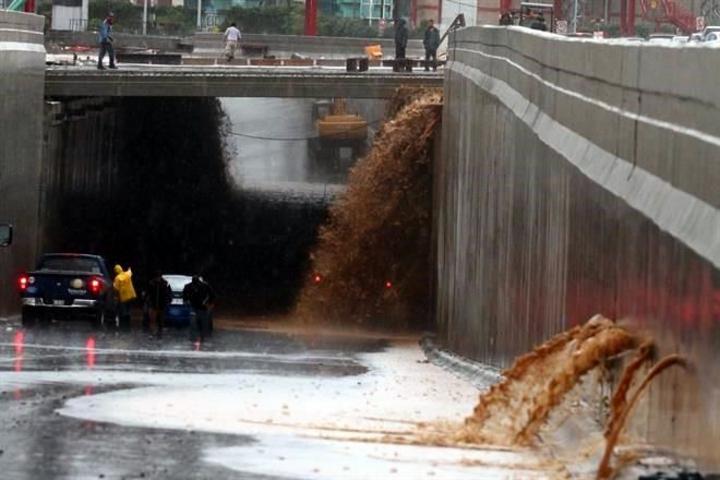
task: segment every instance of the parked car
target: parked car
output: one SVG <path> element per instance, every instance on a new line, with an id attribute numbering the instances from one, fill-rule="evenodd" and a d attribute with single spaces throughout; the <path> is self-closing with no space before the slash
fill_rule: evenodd
<path id="1" fill-rule="evenodd" d="M 706 26 L 701 33 L 700 40 L 704 42 L 705 41 L 713 40 L 717 38 L 717 35 L 713 35 L 711 38 L 711 34 L 716 34 L 720 33 L 720 26 L 714 25 L 716 26 Z"/>
<path id="2" fill-rule="evenodd" d="M 720 45 L 720 31 L 713 31 L 711 32 L 710 32 L 705 36 L 703 40 L 703 44 L 710 46 L 716 46 Z"/>
<path id="3" fill-rule="evenodd" d="M 648 42 L 653 43 L 672 43 L 675 36 L 674 34 L 662 33 L 654 33 L 649 35 Z"/>
<path id="4" fill-rule="evenodd" d="M 57 253 L 42 255 L 35 270 L 19 276 L 17 284 L 22 304 L 22 321 L 24 326 L 34 323 L 37 319 L 50 318 L 86 317 L 102 325 L 108 319 L 115 319 L 115 305 L 111 277 L 105 261 L 101 256 L 88 254 Z"/>
<path id="5" fill-rule="evenodd" d="M 189 305 L 184 303 L 182 295 L 184 287 L 191 282 L 192 277 L 185 275 L 163 275 L 163 278 L 169 283 L 172 293 L 172 297 L 171 302 L 168 306 L 165 313 L 165 322 L 166 326 L 173 326 L 182 327 L 190 325 L 193 313 L 192 309 Z"/>

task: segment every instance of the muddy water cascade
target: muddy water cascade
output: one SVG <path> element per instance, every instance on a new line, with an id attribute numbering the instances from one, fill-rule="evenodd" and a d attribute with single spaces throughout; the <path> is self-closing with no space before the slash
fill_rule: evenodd
<path id="1" fill-rule="evenodd" d="M 636 378 L 644 365 L 651 363 L 655 354 L 654 342 L 639 337 L 609 319 L 596 315 L 586 323 L 572 328 L 557 335 L 516 360 L 512 366 L 503 373 L 503 380 L 493 386 L 481 396 L 470 417 L 466 418 L 464 425 L 453 432 L 445 425 L 432 432 L 421 429 L 422 443 L 477 445 L 507 447 L 529 446 L 534 443 L 552 411 L 579 382 L 584 375 L 613 357 L 635 350 L 634 354 L 626 365 L 613 394 L 610 413 L 605 430 L 605 449 L 597 471 L 597 479 L 612 479 L 622 464 L 612 468 L 611 463 L 612 453 L 627 420 L 642 394 L 660 373 L 673 366 L 689 369 L 687 361 L 676 353 L 659 360 L 648 372 L 640 383 L 632 390 Z"/>
<path id="2" fill-rule="evenodd" d="M 552 338 L 529 353 L 518 358 L 510 369 L 504 372 L 504 379 L 481 397 L 471 417 L 467 418 L 464 426 L 459 433 L 459 440 L 470 443 L 489 443 L 499 445 L 529 445 L 551 411 L 578 382 L 582 376 L 597 366 L 606 359 L 636 347 L 638 341 L 630 333 L 604 317 L 596 316 L 583 325 L 577 326 Z"/>
<path id="3" fill-rule="evenodd" d="M 307 322 L 347 322 L 401 327 L 423 326 L 429 316 L 429 268 L 432 173 L 432 144 L 442 116 L 442 93 L 438 90 L 401 90 L 390 103 L 386 120 L 376 136 L 370 153 L 358 162 L 349 174 L 347 192 L 330 208 L 328 220 L 320 230 L 318 243 L 311 256 L 312 268 L 297 302 L 296 315 Z"/>

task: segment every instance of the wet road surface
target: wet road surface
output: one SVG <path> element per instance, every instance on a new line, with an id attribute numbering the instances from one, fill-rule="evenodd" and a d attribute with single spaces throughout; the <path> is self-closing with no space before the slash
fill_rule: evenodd
<path id="1" fill-rule="evenodd" d="M 52 323 L 25 331 L 15 324 L 0 323 L 0 479 L 154 478 L 192 479 L 295 479 L 448 478 L 553 478 L 558 468 L 532 453 L 498 449 L 442 448 L 387 440 L 413 436 L 416 425 L 426 421 L 461 422 L 478 397 L 476 388 L 429 363 L 417 346 L 417 339 L 261 330 L 218 330 L 206 344 L 190 343 L 184 330 L 168 331 L 161 341 L 138 332 L 97 331 L 82 322 Z"/>

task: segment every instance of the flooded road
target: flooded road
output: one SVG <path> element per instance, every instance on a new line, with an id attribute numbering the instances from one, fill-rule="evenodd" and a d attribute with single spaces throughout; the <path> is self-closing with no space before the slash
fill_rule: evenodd
<path id="1" fill-rule="evenodd" d="M 0 469 L 5 479 L 84 478 L 292 478 L 296 479 L 379 478 L 551 478 L 556 471 L 533 453 L 508 449 L 473 450 L 415 445 L 397 439 L 412 433 L 417 423 L 461 421 L 476 398 L 478 389 L 426 361 L 414 338 L 244 329 L 218 330 L 212 340 L 202 345 L 190 343 L 184 331 L 172 331 L 160 342 L 135 332 L 98 332 L 81 323 L 71 322 L 24 330 L 13 324 L 0 324 L 0 421 L 4 427 L 0 442 Z"/>

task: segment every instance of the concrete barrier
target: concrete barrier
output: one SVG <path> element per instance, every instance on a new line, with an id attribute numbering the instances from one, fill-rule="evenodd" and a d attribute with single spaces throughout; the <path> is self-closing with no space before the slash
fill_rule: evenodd
<path id="1" fill-rule="evenodd" d="M 698 47 L 679 48 L 563 38 L 519 27 L 467 28 L 451 36 L 446 70 L 442 157 L 436 168 L 436 317 L 446 345 L 466 355 L 501 366 L 553 334 L 601 312 L 649 333 L 657 341 L 660 355 L 676 351 L 688 357 L 697 369 L 697 382 L 680 371 L 661 375 L 631 426 L 647 440 L 695 457 L 706 471 L 720 471 L 720 388 L 716 385 L 720 374 L 720 310 L 717 303 L 720 296 L 720 163 L 720 93 L 712 73 L 720 60 L 720 50 Z"/>
<path id="2" fill-rule="evenodd" d="M 357 56 L 364 54 L 364 47 L 371 44 L 381 44 L 385 57 L 394 57 L 394 40 L 390 38 L 364 38 L 280 35 L 262 34 L 243 34 L 240 45 L 265 46 L 268 54 L 281 56 L 296 53 L 312 57 L 341 58 Z M 191 40 L 195 53 L 200 55 L 204 51 L 210 54 L 217 54 L 223 47 L 223 35 L 219 33 L 197 33 Z M 421 40 L 412 39 L 408 41 L 407 56 L 424 56 L 424 51 Z"/>
<path id="3" fill-rule="evenodd" d="M 41 194 L 40 186 L 42 157 L 43 108 L 45 57 L 43 34 L 44 17 L 35 15 L 0 10 L 0 222 L 12 222 L 15 228 L 14 244 L 7 248 L 0 248 L 0 317 L 18 311 L 18 303 L 14 280 L 19 273 L 34 261 L 38 248 L 38 240 L 41 235 L 38 207 Z"/>

